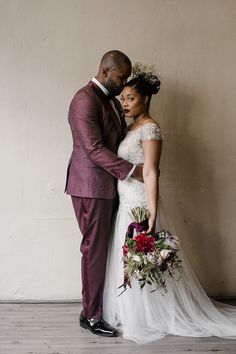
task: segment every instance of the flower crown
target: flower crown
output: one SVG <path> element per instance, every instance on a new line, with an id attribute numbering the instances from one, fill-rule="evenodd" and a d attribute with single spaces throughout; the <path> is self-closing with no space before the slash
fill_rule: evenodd
<path id="1" fill-rule="evenodd" d="M 132 70 L 132 78 L 140 78 L 146 81 L 151 85 L 149 86 L 155 87 L 159 89 L 160 85 L 160 73 L 155 69 L 153 65 L 152 66 L 146 65 L 140 62 L 137 62 L 133 65 Z"/>

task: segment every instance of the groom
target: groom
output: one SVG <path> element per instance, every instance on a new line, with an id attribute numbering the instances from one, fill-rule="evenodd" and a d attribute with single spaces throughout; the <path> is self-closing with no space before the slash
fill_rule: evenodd
<path id="1" fill-rule="evenodd" d="M 117 50 L 112 50 L 103 55 L 97 76 L 75 94 L 70 106 L 68 118 L 72 133 L 73 143 L 73 151 L 69 163 L 67 174 L 66 191 L 71 197 L 76 217 L 83 237 L 81 244 L 82 260 L 81 264 L 82 270 L 82 296 L 83 310 L 80 316 L 80 323 L 81 327 L 88 329 L 93 333 L 104 336 L 117 336 L 118 332 L 102 319 L 102 302 L 109 237 L 111 230 L 111 223 L 117 202 L 117 192 L 116 187 L 117 179 L 123 180 L 131 176 L 142 181 L 142 170 L 140 166 L 136 166 L 120 158 L 116 155 L 119 144 L 125 133 L 126 123 L 119 102 L 115 98 L 121 91 L 131 73 L 131 63 L 129 58 L 123 53 Z"/>

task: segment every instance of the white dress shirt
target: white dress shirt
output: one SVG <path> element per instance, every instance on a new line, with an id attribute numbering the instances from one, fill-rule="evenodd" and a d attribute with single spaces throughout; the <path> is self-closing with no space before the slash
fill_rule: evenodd
<path id="1" fill-rule="evenodd" d="M 103 92 L 107 97 L 110 93 L 109 90 L 105 87 L 94 77 L 92 80 Z M 119 112 L 118 111 L 116 107 L 113 99 L 109 99 L 109 101 L 118 118 L 120 123 L 121 123 L 120 118 Z"/>

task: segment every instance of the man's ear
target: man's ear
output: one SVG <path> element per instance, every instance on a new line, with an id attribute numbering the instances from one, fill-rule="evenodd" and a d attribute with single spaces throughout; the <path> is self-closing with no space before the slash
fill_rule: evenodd
<path id="1" fill-rule="evenodd" d="M 103 76 L 107 78 L 109 72 L 109 68 L 107 67 L 103 67 L 102 71 L 103 75 Z"/>

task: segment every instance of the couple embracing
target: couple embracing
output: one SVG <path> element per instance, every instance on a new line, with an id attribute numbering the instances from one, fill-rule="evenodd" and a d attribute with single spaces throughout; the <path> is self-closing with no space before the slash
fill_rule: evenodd
<path id="1" fill-rule="evenodd" d="M 123 278 L 122 249 L 127 228 L 131 221 L 129 213 L 132 208 L 139 206 L 148 208 L 148 228 L 147 233 L 155 230 L 157 222 L 159 187 L 159 166 L 162 144 L 162 138 L 160 127 L 149 114 L 149 108 L 152 95 L 157 93 L 160 88 L 159 74 L 148 75 L 144 70 L 134 70 L 132 78 L 128 81 L 132 68 L 130 60 L 125 54 L 115 49 L 103 54 L 97 75 L 84 87 L 75 94 L 69 109 L 69 123 L 71 128 L 73 141 L 73 151 L 68 165 L 66 191 L 71 197 L 75 213 L 82 235 L 81 249 L 82 255 L 82 297 L 83 309 L 80 316 L 80 325 L 97 335 L 115 337 L 122 331 L 124 337 L 135 341 L 140 344 L 156 340 L 167 334 L 203 337 L 212 335 L 236 338 L 236 308 L 230 309 L 212 304 L 199 283 L 187 262 L 183 261 L 186 275 L 177 283 L 171 279 L 167 285 L 168 291 L 166 295 L 150 291 L 147 286 L 141 291 L 136 283 L 118 298 L 118 287 L 122 284 Z M 127 127 L 125 117 L 133 119 L 133 123 Z M 114 97 L 120 94 L 120 102 Z"/>

